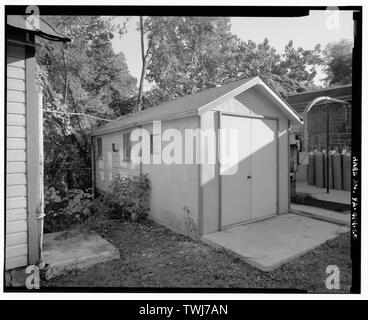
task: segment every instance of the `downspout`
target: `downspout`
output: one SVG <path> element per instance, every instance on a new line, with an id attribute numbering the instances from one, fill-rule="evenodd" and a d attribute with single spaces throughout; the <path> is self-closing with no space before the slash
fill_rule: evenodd
<path id="1" fill-rule="evenodd" d="M 39 120 L 39 141 L 40 145 L 39 150 L 39 169 L 40 197 L 39 209 L 38 211 L 39 215 L 37 217 L 38 221 L 39 233 L 39 250 L 40 262 L 43 262 L 42 252 L 43 240 L 44 218 L 45 214 L 44 213 L 44 183 L 43 179 L 44 169 L 43 163 L 44 159 L 43 144 L 43 95 L 42 91 L 38 92 L 38 96 Z"/>
<path id="2" fill-rule="evenodd" d="M 90 141 L 91 159 L 91 172 L 92 176 L 91 178 L 92 196 L 94 200 L 95 198 L 96 191 L 95 186 L 95 160 L 95 152 L 94 141 L 93 136 L 90 136 Z"/>

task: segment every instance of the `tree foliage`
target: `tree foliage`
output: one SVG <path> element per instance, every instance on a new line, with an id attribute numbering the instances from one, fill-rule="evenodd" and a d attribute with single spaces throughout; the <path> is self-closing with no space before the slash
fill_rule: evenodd
<path id="1" fill-rule="evenodd" d="M 45 94 L 44 115 L 45 176 L 49 178 L 46 184 L 53 184 L 64 182 L 70 187 L 86 187 L 86 180 L 91 176 L 90 167 L 90 155 L 88 135 L 88 130 L 102 122 L 92 118 L 80 116 L 69 116 L 68 112 L 82 113 L 108 119 L 113 119 L 122 112 L 127 112 L 124 107 L 130 108 L 128 101 L 135 93 L 136 80 L 129 73 L 125 58 L 122 53 L 117 54 L 113 51 L 111 40 L 117 31 L 124 32 L 124 26 L 113 26 L 108 19 L 91 16 L 53 16 L 44 18 L 61 33 L 69 37 L 72 41 L 66 45 L 50 42 L 39 38 L 37 49 L 38 73 L 38 82 L 42 87 Z M 54 113 L 49 111 L 63 112 L 66 114 Z"/>
<path id="2" fill-rule="evenodd" d="M 313 81 L 316 74 L 316 66 L 322 64 L 322 51 L 318 44 L 312 51 L 294 47 L 292 40 L 286 45 L 284 51 L 280 53 L 272 47 L 267 39 L 258 44 L 251 40 L 243 41 L 231 32 L 230 18 L 222 17 L 186 17 L 182 16 L 170 17 L 142 17 L 138 29 L 142 26 L 142 35 L 143 78 L 154 84 L 153 88 L 140 96 L 136 86 L 137 80 L 130 75 L 124 55 L 115 53 L 110 40 L 118 33 L 124 33 L 127 18 L 119 18 L 121 24 L 112 23 L 112 18 L 104 18 L 92 16 L 52 16 L 45 19 L 59 31 L 73 40 L 65 46 L 40 39 L 38 43 L 37 55 L 38 67 L 38 81 L 46 93 L 44 122 L 45 134 L 45 174 L 55 181 L 64 181 L 70 188 L 81 185 L 84 179 L 81 172 L 85 172 L 85 176 L 91 176 L 90 172 L 82 169 L 90 167 L 90 154 L 88 136 L 89 129 L 104 122 L 92 118 L 53 113 L 48 111 L 84 113 L 106 119 L 112 119 L 140 108 L 140 104 L 145 108 L 152 107 L 164 101 L 177 98 L 209 88 L 216 87 L 228 82 L 259 75 L 282 95 L 292 92 L 302 91 L 314 86 Z"/>
<path id="3" fill-rule="evenodd" d="M 343 39 L 338 42 L 329 43 L 326 47 L 325 52 L 327 65 L 325 69 L 327 76 L 325 79 L 326 85 L 343 85 L 352 83 L 352 52 L 353 44 L 351 40 Z"/>
<path id="4" fill-rule="evenodd" d="M 316 74 L 316 65 L 322 64 L 322 52 L 319 44 L 312 50 L 305 50 L 301 48 L 294 48 L 292 40 L 287 44 L 283 53 L 279 54 L 269 43 L 268 38 L 258 45 L 253 41 L 244 41 L 230 32 L 231 27 L 230 18 L 222 17 L 146 17 L 144 24 L 146 35 L 148 59 L 146 79 L 158 85 L 153 91 L 159 96 L 157 100 L 162 101 L 171 98 L 176 98 L 229 82 L 256 75 L 260 75 L 282 95 L 291 92 L 302 91 L 309 87 L 313 86 L 313 80 Z"/>

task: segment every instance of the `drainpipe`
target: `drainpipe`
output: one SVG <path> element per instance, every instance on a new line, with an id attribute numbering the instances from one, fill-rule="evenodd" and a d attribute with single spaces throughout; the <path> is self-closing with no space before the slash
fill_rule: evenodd
<path id="1" fill-rule="evenodd" d="M 39 148 L 39 182 L 40 190 L 39 188 L 40 196 L 40 200 L 38 214 L 37 220 L 38 218 L 39 236 L 39 255 L 41 263 L 43 259 L 42 254 L 43 235 L 44 219 L 44 189 L 43 172 L 44 174 L 43 165 L 44 156 L 43 149 L 43 95 L 42 91 L 38 92 L 38 96 L 39 120 L 39 143 L 40 141 Z"/>
<path id="2" fill-rule="evenodd" d="M 326 109 L 326 137 L 327 165 L 327 171 L 326 173 L 327 175 L 326 192 L 329 193 L 329 113 L 328 102 L 333 102 L 345 105 L 345 106 L 348 105 L 348 102 L 339 99 L 328 97 L 330 96 L 322 96 L 316 98 L 310 102 L 308 104 L 305 108 L 303 113 L 304 121 L 304 143 L 306 151 L 308 152 L 308 119 L 307 115 L 308 113 L 314 105 L 320 102 L 325 101 Z"/>

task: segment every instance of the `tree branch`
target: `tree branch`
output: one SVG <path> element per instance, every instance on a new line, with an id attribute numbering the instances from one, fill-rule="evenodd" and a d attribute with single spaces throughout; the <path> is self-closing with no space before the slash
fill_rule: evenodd
<path id="1" fill-rule="evenodd" d="M 140 23 L 140 33 L 141 47 L 142 63 L 142 67 L 139 86 L 139 90 L 137 100 L 137 104 L 135 110 L 137 112 L 142 110 L 142 106 L 143 86 L 144 80 L 146 72 L 147 64 L 147 56 L 148 56 L 151 44 L 149 43 L 146 54 L 145 52 L 144 45 L 144 34 L 143 17 L 141 16 L 139 17 Z"/>

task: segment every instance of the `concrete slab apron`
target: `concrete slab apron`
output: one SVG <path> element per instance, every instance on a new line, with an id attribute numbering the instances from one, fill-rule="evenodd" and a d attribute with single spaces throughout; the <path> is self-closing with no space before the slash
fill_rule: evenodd
<path id="1" fill-rule="evenodd" d="M 351 216 L 350 212 L 342 213 L 315 207 L 291 203 L 290 210 L 290 212 L 298 214 L 303 214 L 309 216 L 313 218 L 319 219 L 338 224 L 347 225 L 345 226 L 350 226 L 351 222 Z"/>
<path id="2" fill-rule="evenodd" d="M 349 228 L 318 220 L 294 214 L 287 214 L 257 222 L 235 227 L 227 230 L 202 236 L 203 241 L 214 246 L 226 248 L 253 266 L 264 271 L 270 271 L 298 257 L 322 244 L 328 240 L 334 238 L 340 234 L 349 231 Z"/>
<path id="3" fill-rule="evenodd" d="M 43 250 L 43 261 L 49 265 L 46 272 L 46 279 L 50 279 L 55 276 L 64 274 L 74 270 L 84 270 L 98 263 L 104 262 L 120 258 L 119 251 L 114 246 L 97 234 L 83 234 L 76 231 L 70 232 L 59 232 L 47 234 L 44 235 Z"/>

